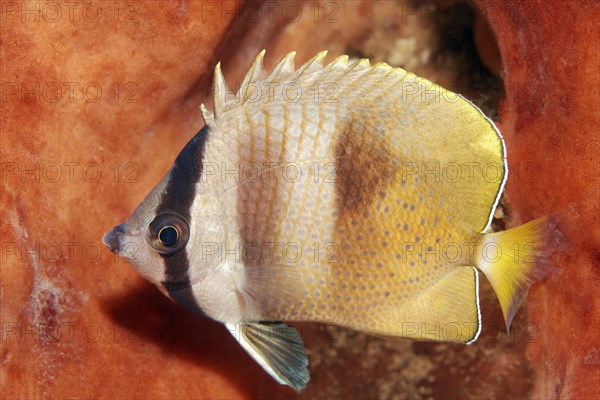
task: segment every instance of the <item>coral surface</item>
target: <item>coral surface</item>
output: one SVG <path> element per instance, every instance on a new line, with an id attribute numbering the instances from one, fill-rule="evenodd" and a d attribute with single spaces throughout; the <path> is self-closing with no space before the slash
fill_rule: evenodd
<path id="1" fill-rule="evenodd" d="M 509 227 L 552 212 L 561 212 L 568 249 L 552 257 L 558 271 L 530 290 L 527 307 L 519 313 L 509 336 L 504 331 L 502 316 L 490 287 L 482 281 L 483 332 L 479 341 L 469 346 L 414 342 L 374 337 L 345 329 L 313 324 L 297 324 L 306 342 L 311 362 L 312 382 L 299 398 L 600 398 L 600 150 L 599 4 L 594 1 L 544 3 L 477 0 L 473 8 L 453 2 L 283 1 L 262 3 L 185 0 L 173 2 L 1 2 L 0 29 L 1 260 L 0 291 L 1 358 L 0 391 L 1 398 L 294 398 L 299 395 L 276 383 L 245 353 L 221 325 L 181 310 L 100 243 L 101 234 L 125 219 L 167 170 L 178 152 L 203 124 L 197 105 L 209 99 L 213 65 L 222 60 L 226 77 L 234 87 L 260 48 L 267 48 L 267 69 L 286 53 L 296 49 L 298 64 L 322 49 L 330 49 L 329 60 L 342 52 L 400 65 L 467 96 L 496 120 L 507 142 L 510 176 L 503 201 L 504 223 Z"/>

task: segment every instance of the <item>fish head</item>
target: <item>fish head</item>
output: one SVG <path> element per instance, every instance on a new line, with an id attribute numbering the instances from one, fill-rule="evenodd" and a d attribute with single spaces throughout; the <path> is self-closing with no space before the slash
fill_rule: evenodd
<path id="1" fill-rule="evenodd" d="M 144 278 L 155 284 L 162 292 L 177 302 L 192 309 L 198 308 L 191 288 L 201 277 L 203 269 L 202 263 L 196 268 L 190 268 L 191 254 L 199 247 L 198 242 L 216 240 L 213 235 L 224 227 L 213 228 L 210 221 L 219 219 L 215 215 L 197 223 L 192 222 L 192 207 L 201 210 L 203 206 L 217 203 L 209 193 L 203 199 L 197 192 L 202 176 L 202 158 L 208 129 L 204 128 L 183 149 L 166 175 L 149 193 L 125 222 L 115 227 L 104 235 L 103 242 L 113 252 L 132 264 Z M 207 268 L 211 261 L 207 259 Z"/>
<path id="2" fill-rule="evenodd" d="M 125 222 L 115 227 L 104 235 L 103 242 L 111 251 L 124 259 L 134 266 L 144 278 L 160 287 L 163 282 L 177 283 L 177 279 L 167 272 L 167 266 L 168 260 L 178 260 L 177 254 L 185 249 L 189 236 L 189 221 L 176 210 L 160 208 L 160 200 L 164 194 L 171 176 L 167 175 L 156 185 Z"/>

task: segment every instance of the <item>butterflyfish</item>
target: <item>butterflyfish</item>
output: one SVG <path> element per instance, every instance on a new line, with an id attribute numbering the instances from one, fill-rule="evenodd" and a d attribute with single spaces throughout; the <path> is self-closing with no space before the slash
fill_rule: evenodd
<path id="1" fill-rule="evenodd" d="M 491 232 L 489 227 L 507 178 L 506 146 L 500 133 L 491 120 L 467 99 L 402 69 L 343 56 L 325 65 L 326 51 L 295 69 L 293 52 L 284 57 L 269 75 L 263 65 L 264 51 L 259 54 L 236 92 L 230 90 L 217 63 L 214 72 L 213 112 L 201 105 L 205 125 L 185 146 L 164 178 L 154 187 L 129 218 L 104 236 L 103 243 L 130 263 L 169 298 L 193 312 L 222 322 L 251 356 L 276 380 L 299 391 L 309 382 L 308 360 L 301 335 L 284 321 L 312 321 L 338 325 L 375 334 L 423 340 L 472 343 L 482 330 L 479 303 L 479 272 L 483 272 L 496 293 L 508 328 L 530 285 L 544 277 L 549 270 L 537 261 L 548 219 L 543 217 L 507 231 Z"/>

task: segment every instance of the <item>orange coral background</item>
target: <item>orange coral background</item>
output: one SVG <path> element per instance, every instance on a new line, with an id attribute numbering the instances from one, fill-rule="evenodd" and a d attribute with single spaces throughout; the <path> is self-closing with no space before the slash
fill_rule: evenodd
<path id="1" fill-rule="evenodd" d="M 297 49 L 301 61 L 323 47 L 340 54 L 370 20 L 362 16 L 369 6 L 359 1 L 340 6 L 339 23 L 331 25 L 313 13 L 293 23 L 281 13 L 255 21 L 240 20 L 236 1 L 118 2 L 62 5 L 61 14 L 40 2 L 1 2 L 0 54 L 1 231 L 1 398 L 199 398 L 255 398 L 294 397 L 293 391 L 275 384 L 243 351 L 219 324 L 192 316 L 170 302 L 100 245 L 101 234 L 124 219 L 167 170 L 175 154 L 202 125 L 198 105 L 205 95 L 215 60 L 225 60 L 226 75 L 236 80 L 262 46 L 268 49 L 267 67 L 290 49 Z M 561 270 L 530 291 L 529 319 L 537 327 L 536 338 L 526 349 L 536 374 L 531 398 L 600 398 L 600 306 L 599 113 L 600 109 L 598 47 L 600 8 L 596 2 L 509 2 L 480 0 L 476 3 L 496 35 L 504 65 L 506 98 L 502 106 L 500 128 L 505 135 L 512 172 L 505 191 L 513 225 L 559 209 L 568 216 L 564 228 L 570 243 L 569 252 L 555 259 Z M 313 381 L 325 388 L 328 381 L 321 376 Z"/>
<path id="2" fill-rule="evenodd" d="M 567 255 L 556 261 L 562 271 L 548 278 L 544 284 L 533 287 L 529 295 L 529 320 L 540 328 L 539 340 L 532 343 L 526 350 L 535 367 L 536 377 L 532 398 L 600 398 L 600 176 L 600 104 L 599 43 L 600 6 L 594 2 L 557 2 L 552 4 L 537 2 L 504 3 L 481 1 L 480 5 L 496 33 L 506 72 L 504 80 L 506 98 L 503 104 L 499 126 L 507 142 L 508 158 L 519 171 L 509 176 L 505 195 L 513 211 L 515 224 L 558 210 L 566 215 L 564 227 L 571 246 Z"/>

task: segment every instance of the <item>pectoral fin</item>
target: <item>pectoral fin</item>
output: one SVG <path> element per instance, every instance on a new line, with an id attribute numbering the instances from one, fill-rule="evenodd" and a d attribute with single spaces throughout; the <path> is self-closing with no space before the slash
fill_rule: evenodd
<path id="1" fill-rule="evenodd" d="M 278 382 L 289 386 L 298 391 L 304 390 L 310 378 L 308 368 L 308 360 L 302 339 L 295 329 L 281 322 L 240 322 L 238 323 L 226 323 L 227 328 L 241 345 L 263 368 L 270 375 Z"/>

